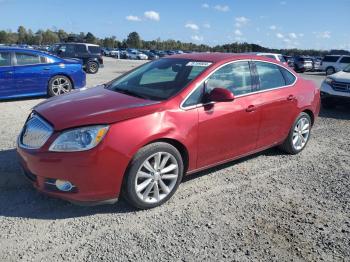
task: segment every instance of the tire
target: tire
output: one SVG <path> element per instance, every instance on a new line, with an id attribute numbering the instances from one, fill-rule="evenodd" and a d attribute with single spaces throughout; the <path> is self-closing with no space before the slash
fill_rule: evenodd
<path id="1" fill-rule="evenodd" d="M 69 93 L 72 89 L 73 88 L 71 80 L 67 77 L 62 75 L 58 75 L 51 78 L 48 85 L 48 96 L 51 97 L 60 95 L 65 93 Z"/>
<path id="2" fill-rule="evenodd" d="M 335 73 L 335 68 L 333 67 L 327 67 L 326 70 L 326 75 L 331 75 Z"/>
<path id="3" fill-rule="evenodd" d="M 182 179 L 184 170 L 182 157 L 178 150 L 173 146 L 167 143 L 161 142 L 150 144 L 140 149 L 137 154 L 133 158 L 125 175 L 122 192 L 125 198 L 131 205 L 139 209 L 147 209 L 156 207 L 161 205 L 170 199 L 177 189 Z M 160 155 L 159 167 L 157 170 L 156 158 Z M 162 167 L 165 173 L 158 172 Z M 175 165 L 177 169 L 172 169 Z M 169 156 L 168 160 L 165 159 Z"/>
<path id="4" fill-rule="evenodd" d="M 98 72 L 99 68 L 99 64 L 97 62 L 91 61 L 87 63 L 86 67 L 86 71 L 91 74 L 96 74 Z"/>
<path id="5" fill-rule="evenodd" d="M 303 112 L 299 114 L 292 126 L 286 139 L 280 147 L 280 149 L 289 154 L 297 154 L 301 152 L 306 146 L 310 138 L 311 132 L 311 119 L 310 117 L 307 113 Z M 307 130 L 306 128 L 304 129 L 303 123 L 308 125 Z M 303 140 L 301 137 L 299 136 L 303 136 Z M 303 121 L 308 121 L 306 122 L 301 122 Z M 306 130 L 308 131 L 306 134 Z M 305 132 L 304 134 L 301 132 Z"/>
<path id="6" fill-rule="evenodd" d="M 333 99 L 329 98 L 322 98 L 321 100 L 321 104 L 323 108 L 328 109 L 334 109 L 336 107 L 336 103 Z"/>

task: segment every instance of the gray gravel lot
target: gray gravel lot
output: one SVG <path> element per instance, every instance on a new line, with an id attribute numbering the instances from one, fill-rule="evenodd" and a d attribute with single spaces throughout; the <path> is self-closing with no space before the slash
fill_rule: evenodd
<path id="1" fill-rule="evenodd" d="M 295 156 L 285 155 L 277 149 L 272 149 L 185 178 L 174 197 L 165 205 L 151 210 L 135 211 L 122 200 L 113 206 L 81 207 L 59 200 L 46 197 L 36 192 L 20 174 L 15 151 L 15 140 L 31 107 L 44 99 L 40 98 L 6 102 L 0 102 L 0 261 L 148 261 L 152 260 L 199 261 L 249 261 L 253 260 L 272 261 L 350 261 L 350 107 L 340 107 L 332 111 L 322 110 L 313 130 L 312 137 L 306 149 L 300 154 Z M 88 87 L 105 82 L 143 62 L 106 59 L 106 66 L 98 75 L 88 75 Z M 320 84 L 324 76 L 318 73 L 302 75 Z"/>

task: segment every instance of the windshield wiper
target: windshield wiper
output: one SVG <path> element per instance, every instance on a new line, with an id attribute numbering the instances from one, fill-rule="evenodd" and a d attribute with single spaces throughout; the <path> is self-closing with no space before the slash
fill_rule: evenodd
<path id="1" fill-rule="evenodd" d="M 149 98 L 145 96 L 130 90 L 126 89 L 113 89 L 114 91 L 128 95 L 141 98 L 145 99 L 149 99 Z"/>

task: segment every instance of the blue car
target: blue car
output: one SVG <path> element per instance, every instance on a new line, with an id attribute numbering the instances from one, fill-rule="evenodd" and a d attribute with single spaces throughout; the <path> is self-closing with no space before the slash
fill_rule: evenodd
<path id="1" fill-rule="evenodd" d="M 72 59 L 63 59 L 40 51 L 34 50 L 10 47 L 0 47 L 0 99 L 7 99 L 34 96 L 44 96 L 42 95 L 55 96 L 69 92 L 73 89 L 83 88 L 86 83 L 86 75 L 82 67 L 81 61 Z"/>

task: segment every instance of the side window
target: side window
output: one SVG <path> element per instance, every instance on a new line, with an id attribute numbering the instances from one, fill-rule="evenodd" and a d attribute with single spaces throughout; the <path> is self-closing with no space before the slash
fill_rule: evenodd
<path id="1" fill-rule="evenodd" d="M 323 60 L 323 62 L 337 62 L 340 57 L 341 56 L 325 56 Z"/>
<path id="2" fill-rule="evenodd" d="M 40 56 L 34 54 L 24 53 L 16 53 L 17 66 L 18 65 L 29 65 L 38 64 L 42 63 L 41 60 Z"/>
<path id="3" fill-rule="evenodd" d="M 274 64 L 262 62 L 255 62 L 258 75 L 260 83 L 260 90 L 264 90 L 269 89 L 285 86 L 285 80 L 278 66 Z"/>
<path id="4" fill-rule="evenodd" d="M 0 67 L 9 66 L 11 66 L 11 56 L 9 52 L 0 52 Z"/>
<path id="5" fill-rule="evenodd" d="M 189 96 L 183 104 L 183 107 L 186 107 L 196 105 L 200 103 L 202 98 L 203 92 L 204 84 L 201 84 L 201 86 L 197 87 L 195 91 Z"/>
<path id="6" fill-rule="evenodd" d="M 66 52 L 65 50 L 66 55 L 73 55 L 75 50 L 74 45 L 67 45 L 66 48 Z"/>
<path id="7" fill-rule="evenodd" d="M 208 78 L 206 88 L 206 92 L 210 92 L 213 89 L 218 87 L 223 88 L 229 89 L 235 96 L 250 93 L 252 90 L 252 79 L 249 64 L 248 62 L 235 62 L 237 63 L 232 63 L 225 66 L 221 68 L 215 72 Z"/>
<path id="8" fill-rule="evenodd" d="M 154 84 L 159 83 L 176 81 L 175 80 L 178 72 L 181 71 L 182 64 L 178 64 L 180 65 L 174 65 L 167 68 L 154 68 L 150 70 L 145 72 L 142 76 L 140 80 L 140 85 L 145 85 L 150 83 Z M 176 68 L 179 67 L 181 68 Z"/>
<path id="9" fill-rule="evenodd" d="M 75 45 L 74 49 L 75 47 L 75 52 L 80 53 L 86 53 L 87 52 L 86 47 L 85 45 L 77 44 L 79 45 Z"/>
<path id="10" fill-rule="evenodd" d="M 281 67 L 280 68 L 280 69 L 285 79 L 285 84 L 287 85 L 291 85 L 295 82 L 296 78 L 293 74 L 286 69 Z"/>
<path id="11" fill-rule="evenodd" d="M 350 64 L 350 57 L 343 57 L 340 61 L 340 63 Z"/>
<path id="12" fill-rule="evenodd" d="M 276 57 L 272 55 L 262 55 L 265 57 L 270 58 L 276 60 Z"/>

